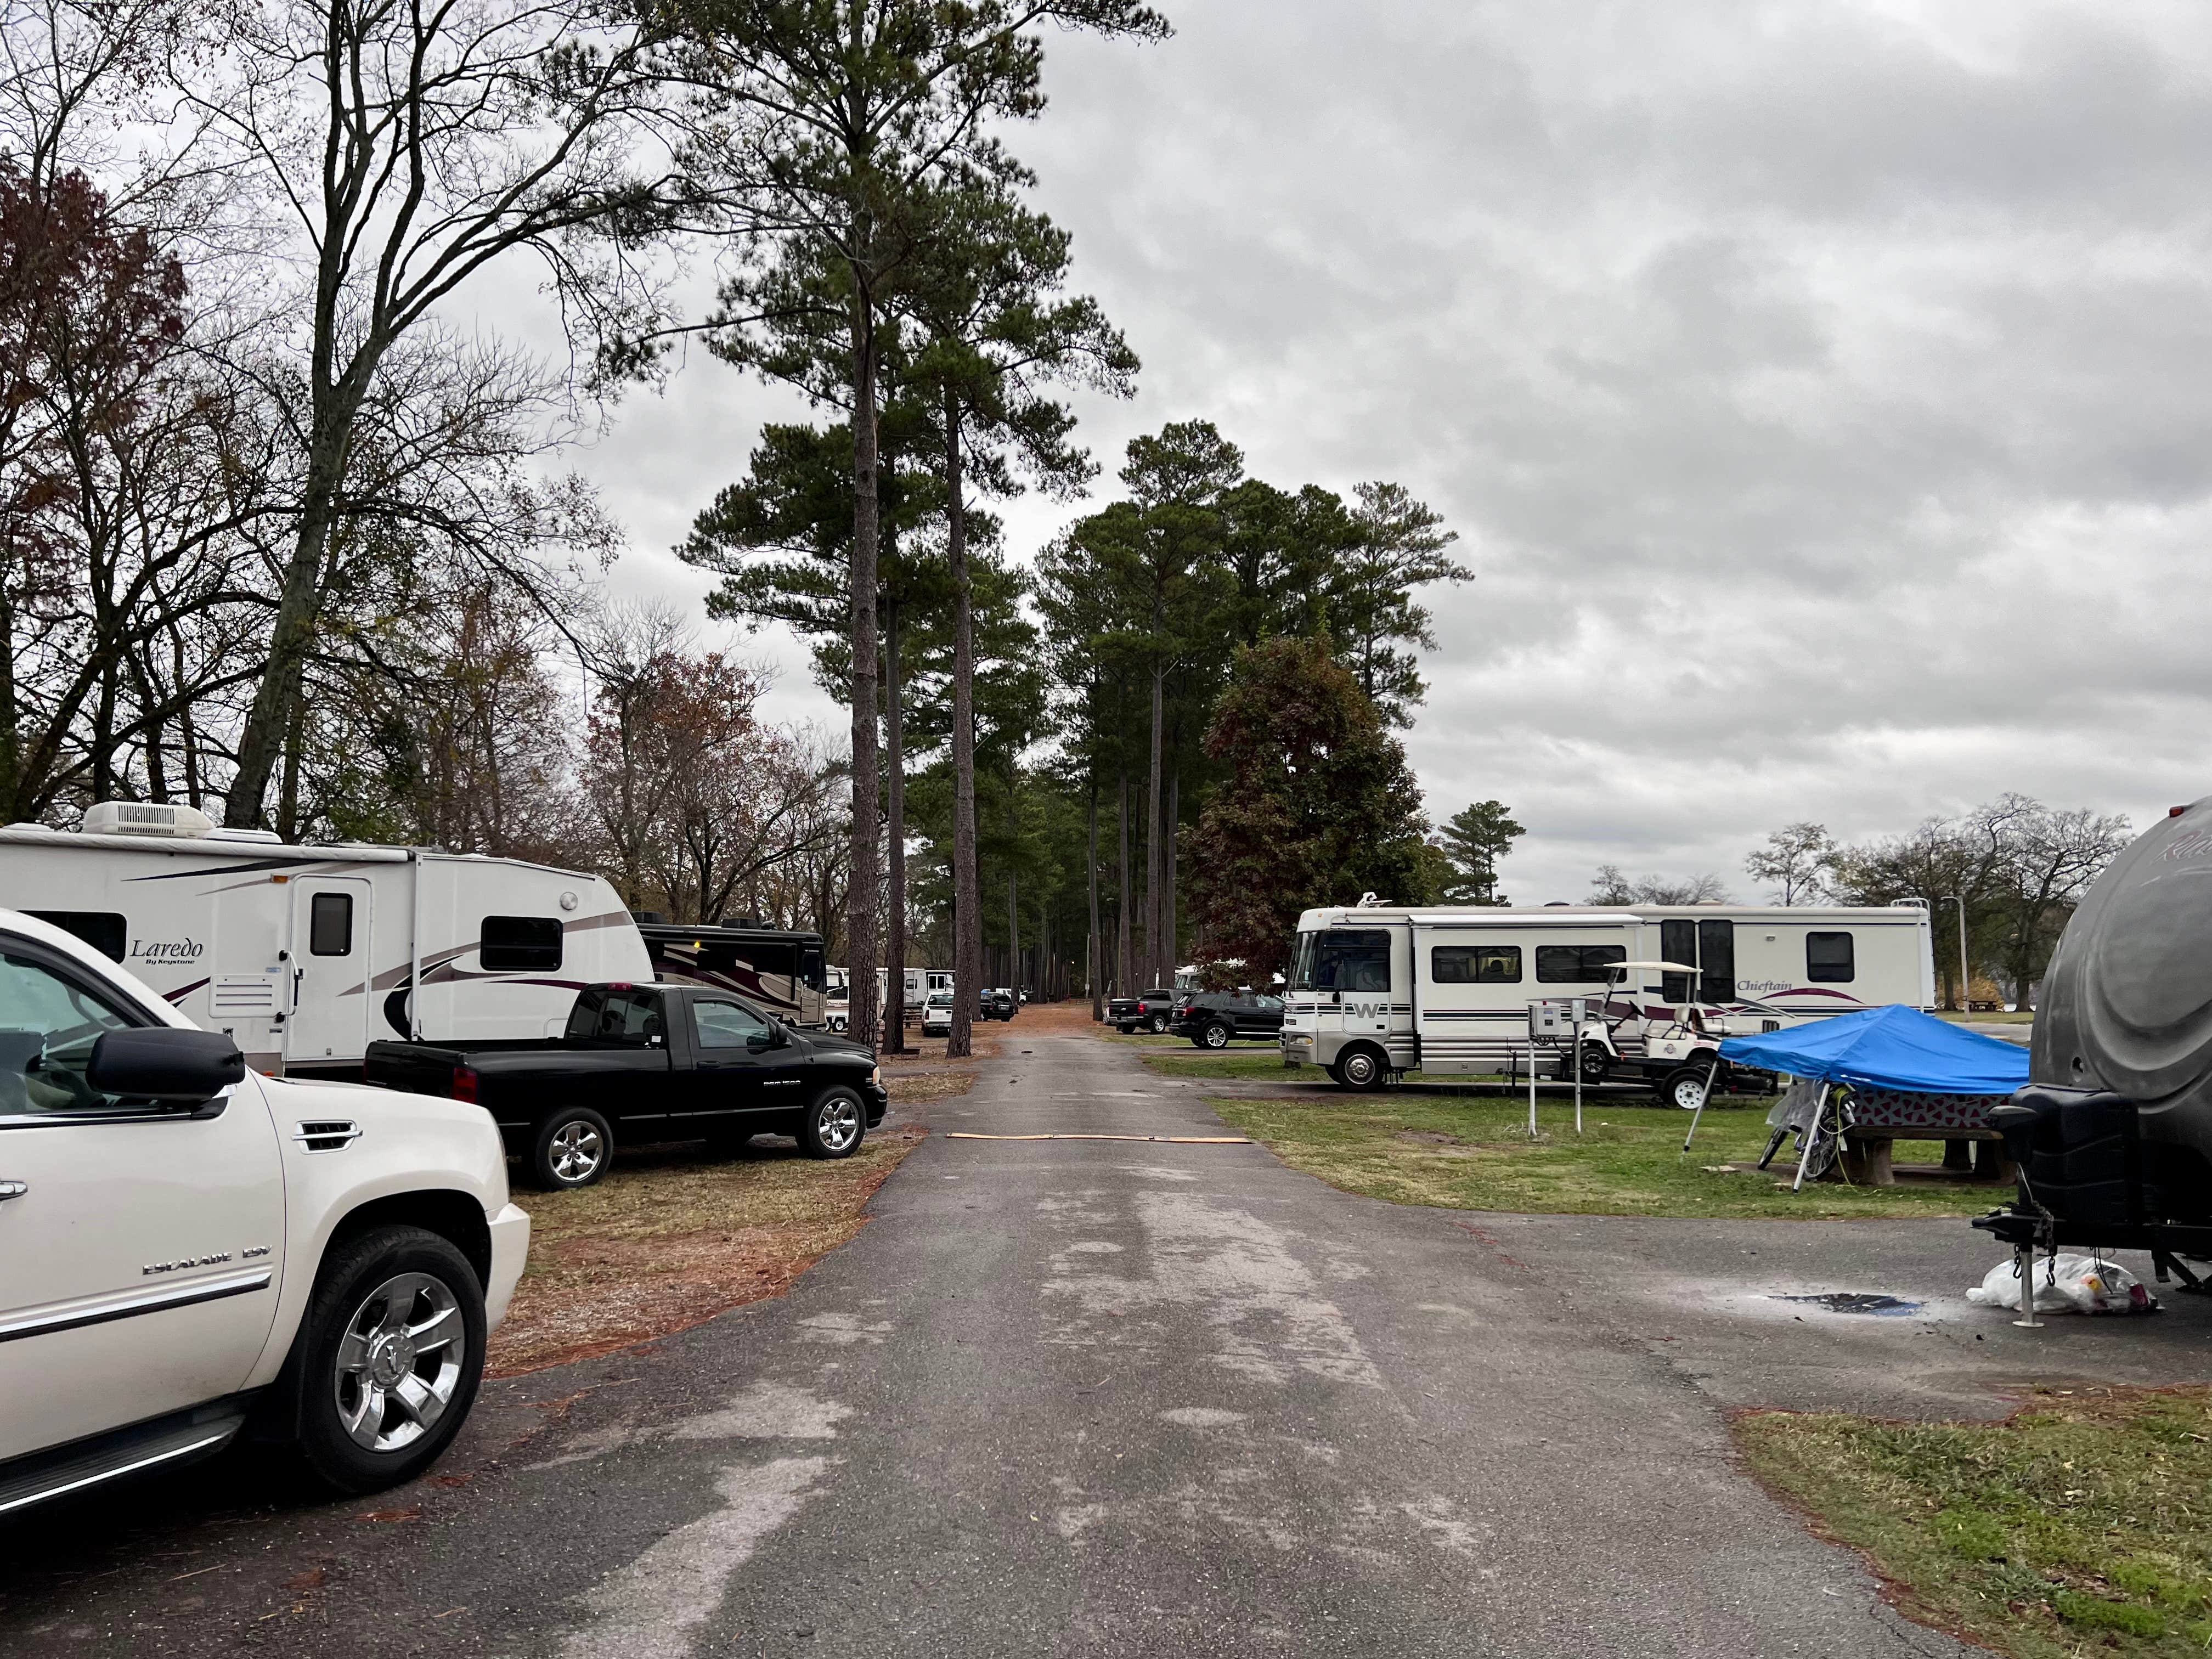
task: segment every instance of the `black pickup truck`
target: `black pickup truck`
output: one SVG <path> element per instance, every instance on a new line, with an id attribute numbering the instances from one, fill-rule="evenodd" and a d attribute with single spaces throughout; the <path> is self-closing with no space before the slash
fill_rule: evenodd
<path id="1" fill-rule="evenodd" d="M 476 1102 L 486 1108 L 538 1186 L 550 1190 L 580 1187 L 599 1180 L 609 1166 L 617 1133 L 625 1143 L 701 1139 L 734 1147 L 762 1132 L 793 1134 L 806 1154 L 824 1159 L 849 1157 L 884 1115 L 887 1098 L 872 1052 L 841 1036 L 794 1031 L 735 994 L 704 985 L 608 983 L 584 988 L 559 1038 L 432 1043 L 371 1042 L 364 1062 L 369 1084 Z"/>

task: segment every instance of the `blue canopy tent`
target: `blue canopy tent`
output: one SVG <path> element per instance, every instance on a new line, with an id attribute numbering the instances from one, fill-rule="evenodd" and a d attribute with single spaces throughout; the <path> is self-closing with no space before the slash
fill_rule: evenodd
<path id="1" fill-rule="evenodd" d="M 2029 1080 L 2029 1051 L 2026 1047 L 1965 1029 L 1901 1005 L 1891 1005 L 1808 1023 L 1786 1030 L 1725 1038 L 1719 1051 L 1729 1062 L 1866 1090 L 1911 1093 L 2008 1097 Z"/>
<path id="2" fill-rule="evenodd" d="M 1990 1138 L 1985 1113 L 2028 1081 L 2031 1057 L 2027 1048 L 1939 1020 L 1908 1006 L 1892 1005 L 1813 1022 L 1784 1030 L 1725 1038 L 1718 1047 L 1723 1060 L 1817 1083 L 1817 1091 L 1796 1087 L 1778 1105 L 1768 1121 L 1776 1132 L 1759 1165 L 1764 1168 L 1789 1133 L 1797 1132 L 1801 1145 L 1796 1185 L 1834 1162 L 1846 1132 L 1867 1157 L 1867 1177 L 1875 1184 L 1889 1184 L 1889 1144 L 1899 1136 L 1961 1141 Z M 1830 1115 L 1827 1103 L 1840 1085 L 1850 1091 L 1849 1111 L 1839 1103 Z"/>

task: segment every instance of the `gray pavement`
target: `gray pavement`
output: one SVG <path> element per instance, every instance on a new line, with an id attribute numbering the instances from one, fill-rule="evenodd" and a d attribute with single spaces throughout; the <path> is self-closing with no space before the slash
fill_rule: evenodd
<path id="1" fill-rule="evenodd" d="M 2059 1322 L 2033 1334 L 1960 1299 L 1996 1255 L 1959 1223 L 1732 1224 L 1479 1215 L 1400 1208 L 1336 1193 L 1249 1146 L 951 1139 L 935 1134 L 878 1195 L 872 1224 L 782 1297 L 640 1350 L 493 1387 L 438 1478 L 367 1503 L 306 1508 L 275 1501 L 225 1464 L 0 1534 L 0 1638 L 12 1654 L 481 1652 L 511 1656 L 1395 1654 L 1753 1656 L 1965 1653 L 1893 1614 L 1854 1557 L 1817 1541 L 1738 1469 L 1725 1410 L 1759 1403 L 1986 1415 L 2037 1378 L 2202 1379 L 2212 1352 L 2212 1305 L 2185 1298 L 2155 1320 Z M 931 1109 L 934 1128 L 973 1133 L 1223 1133 L 1198 1085 L 1158 1079 L 1114 1047 L 1017 1025 L 973 1093 Z M 1917 1316 L 1873 1321 L 1770 1299 L 1817 1290 L 1869 1290 L 1926 1300 Z"/>

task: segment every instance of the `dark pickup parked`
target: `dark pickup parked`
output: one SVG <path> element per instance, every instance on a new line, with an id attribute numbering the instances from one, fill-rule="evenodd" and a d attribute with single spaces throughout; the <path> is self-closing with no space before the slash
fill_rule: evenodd
<path id="1" fill-rule="evenodd" d="M 478 1102 L 493 1115 L 510 1152 L 521 1157 L 537 1185 L 552 1190 L 589 1185 L 605 1173 L 617 1136 L 626 1143 L 703 1139 L 734 1148 L 757 1133 L 792 1133 L 808 1155 L 828 1159 L 850 1156 L 884 1114 L 886 1097 L 872 1052 L 841 1036 L 793 1031 L 741 997 L 710 986 L 612 983 L 581 990 L 561 1036 L 550 1039 L 422 1043 L 382 1040 L 368 1045 L 367 1081 L 390 1088 Z"/>
<path id="2" fill-rule="evenodd" d="M 1168 1031 L 1178 993 L 1170 988 L 1153 988 L 1133 997 L 1112 998 L 1108 1006 L 1108 1022 L 1126 1036 L 1141 1029 L 1158 1035 Z"/>

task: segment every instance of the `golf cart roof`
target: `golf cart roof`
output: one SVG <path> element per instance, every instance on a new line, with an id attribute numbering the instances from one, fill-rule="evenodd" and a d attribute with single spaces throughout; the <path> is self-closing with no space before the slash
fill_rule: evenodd
<path id="1" fill-rule="evenodd" d="M 1605 965 L 1611 969 L 1697 975 L 1701 971 L 1693 965 L 1662 961 L 1626 961 Z"/>

